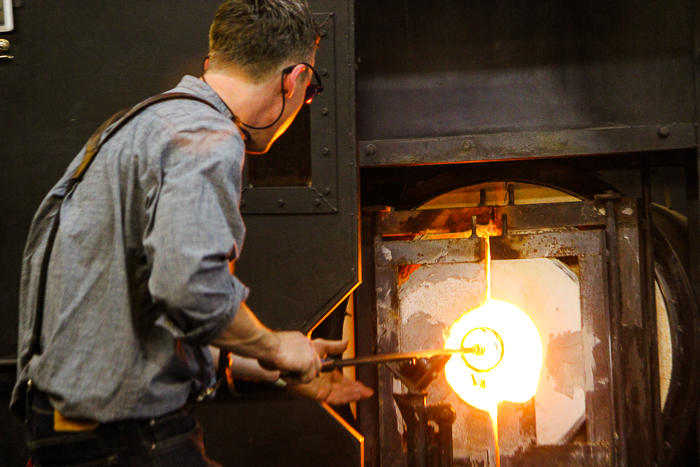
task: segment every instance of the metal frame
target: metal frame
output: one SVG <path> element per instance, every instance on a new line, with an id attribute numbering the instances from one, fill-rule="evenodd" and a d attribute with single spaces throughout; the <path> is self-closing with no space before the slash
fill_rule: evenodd
<path id="1" fill-rule="evenodd" d="M 466 218 L 501 220 L 506 213 L 509 234 L 491 238 L 491 255 L 493 259 L 578 257 L 581 292 L 582 333 L 595 335 L 596 346 L 593 342 L 585 342 L 586 368 L 593 368 L 591 390 L 586 393 L 587 444 L 536 447 L 502 460 L 503 467 L 513 465 L 650 466 L 655 464 L 654 422 L 649 385 L 654 383 L 645 350 L 650 347 L 649 316 L 642 311 L 644 276 L 640 263 L 645 262 L 640 235 L 640 202 L 608 194 L 604 200 L 542 205 L 523 205 L 440 210 L 379 212 L 374 215 L 374 252 L 377 307 L 377 353 L 398 351 L 398 266 L 408 264 L 452 263 L 481 261 L 482 240 L 474 238 L 439 240 L 404 239 L 427 233 L 470 231 Z M 382 467 L 402 466 L 405 462 L 393 402 L 393 380 L 389 370 L 380 368 L 378 374 L 380 461 Z"/>
<path id="2" fill-rule="evenodd" d="M 692 4 L 693 12 L 694 62 L 694 81 L 695 119 L 696 139 L 695 143 L 696 153 L 694 157 L 689 157 L 686 163 L 688 210 L 688 235 L 690 278 L 696 299 L 700 298 L 700 164 L 700 130 L 698 126 L 700 119 L 700 0 L 693 0 Z M 700 451 L 700 407 L 698 406 L 696 420 L 697 442 Z"/>
<path id="3" fill-rule="evenodd" d="M 447 137 L 365 141 L 360 141 L 360 162 L 363 167 L 460 162 L 526 159 L 531 158 L 626 153 L 642 151 L 693 148 L 696 142 L 695 125 L 691 123 L 660 125 L 611 127 L 571 130 L 541 131 L 523 131 L 507 133 L 479 134 Z"/>
<path id="4" fill-rule="evenodd" d="M 247 170 L 244 170 L 243 189 L 240 211 L 244 214 L 289 214 L 338 213 L 338 163 L 339 153 L 337 145 L 337 132 L 338 124 L 336 98 L 336 81 L 335 64 L 336 60 L 335 41 L 335 15 L 327 13 L 315 13 L 317 22 L 324 25 L 320 45 L 316 58 L 316 68 L 323 77 L 324 91 L 312 102 L 310 120 L 312 185 L 304 187 L 299 186 L 287 187 L 259 187 L 249 186 Z"/>

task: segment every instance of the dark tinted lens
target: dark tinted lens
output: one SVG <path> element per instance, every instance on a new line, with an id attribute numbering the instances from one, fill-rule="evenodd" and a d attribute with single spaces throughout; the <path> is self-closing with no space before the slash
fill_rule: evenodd
<path id="1" fill-rule="evenodd" d="M 305 100 L 306 104 L 310 104 L 313 100 L 319 93 L 320 86 L 316 84 L 312 83 L 310 83 L 307 87 L 305 93 Z"/>

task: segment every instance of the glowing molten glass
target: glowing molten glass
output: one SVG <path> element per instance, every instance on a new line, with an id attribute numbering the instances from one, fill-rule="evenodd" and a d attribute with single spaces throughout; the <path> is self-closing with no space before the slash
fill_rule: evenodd
<path id="1" fill-rule="evenodd" d="M 472 368 L 467 365 L 461 356 L 455 355 L 450 359 L 445 368 L 446 379 L 461 399 L 473 406 L 494 413 L 497 403 L 505 400 L 513 402 L 525 402 L 534 396 L 537 388 L 543 357 L 543 347 L 537 327 L 529 316 L 517 307 L 504 301 L 490 299 L 483 305 L 467 313 L 453 325 L 445 347 L 451 349 L 459 349 L 464 343 L 465 347 L 480 345 L 484 348 L 484 353 L 480 355 L 467 354 L 463 357 L 471 364 Z M 471 332 L 477 328 L 486 328 L 495 331 L 502 341 L 502 359 L 498 362 L 501 351 L 491 332 Z M 492 368 L 486 371 L 476 371 L 483 368 Z"/>

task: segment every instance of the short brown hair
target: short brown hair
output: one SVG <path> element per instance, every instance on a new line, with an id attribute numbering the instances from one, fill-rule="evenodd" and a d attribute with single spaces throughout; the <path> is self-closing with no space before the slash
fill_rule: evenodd
<path id="1" fill-rule="evenodd" d="M 258 80 L 275 71 L 287 61 L 305 62 L 310 60 L 317 45 L 320 31 L 306 0 L 230 0 L 219 7 L 210 30 L 209 42 L 210 66 L 214 68 L 225 68 L 231 65 L 240 67 L 254 80 Z"/>

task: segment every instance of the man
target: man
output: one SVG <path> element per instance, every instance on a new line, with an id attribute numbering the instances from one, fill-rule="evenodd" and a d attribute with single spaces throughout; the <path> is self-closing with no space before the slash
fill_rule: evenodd
<path id="1" fill-rule="evenodd" d="M 299 332 L 273 332 L 262 325 L 245 303 L 249 290 L 228 270 L 240 253 L 245 231 L 239 208 L 244 151 L 261 154 L 286 130 L 303 104 L 323 89 L 311 82 L 318 30 L 305 0 L 233 0 L 219 8 L 210 31 L 210 50 L 202 80 L 186 76 L 174 90 L 204 100 L 176 99 L 151 104 L 103 140 L 93 161 L 82 165 L 85 148 L 43 202 L 33 222 L 23 260 L 20 305 L 19 375 L 11 403 L 18 412 L 26 407 L 29 448 L 38 465 L 212 465 L 204 453 L 201 429 L 181 407 L 212 387 L 216 379 L 208 344 L 234 354 L 232 371 L 272 382 L 282 376 L 303 395 L 342 403 L 371 395 L 371 390 L 337 375 L 319 378 L 320 354 L 343 352 L 345 342 L 311 341 Z M 89 167 L 77 184 L 70 180 L 83 167 Z"/>

